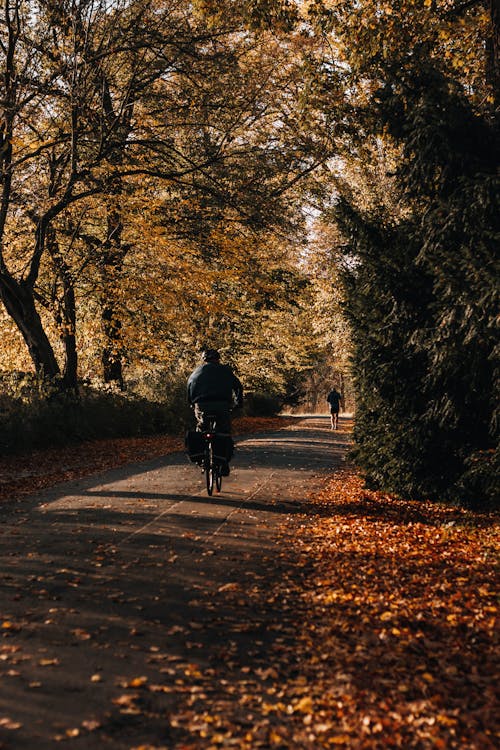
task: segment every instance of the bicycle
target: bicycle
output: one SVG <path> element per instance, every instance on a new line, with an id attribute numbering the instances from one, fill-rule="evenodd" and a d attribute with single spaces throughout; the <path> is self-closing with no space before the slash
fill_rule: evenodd
<path id="1" fill-rule="evenodd" d="M 205 474 L 207 494 L 211 496 L 215 485 L 217 492 L 221 492 L 222 480 L 223 457 L 216 455 L 215 445 L 216 437 L 216 418 L 213 416 L 207 416 L 208 424 L 208 429 L 202 433 L 205 442 L 205 446 L 203 458 L 203 470 Z"/>

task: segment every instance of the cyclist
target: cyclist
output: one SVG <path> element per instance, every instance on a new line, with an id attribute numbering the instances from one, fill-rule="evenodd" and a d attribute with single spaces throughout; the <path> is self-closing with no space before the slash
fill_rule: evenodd
<path id="1" fill-rule="evenodd" d="M 331 419 L 331 429 L 334 430 L 338 429 L 338 418 L 340 407 L 341 398 L 341 394 L 334 388 L 328 393 L 326 401 L 329 403 Z"/>
<path id="2" fill-rule="evenodd" d="M 207 349 L 202 352 L 202 364 L 191 373 L 187 385 L 187 393 L 189 404 L 193 407 L 198 431 L 203 431 L 208 429 L 207 415 L 215 416 L 217 433 L 231 434 L 231 424 L 230 411 L 233 403 L 240 408 L 243 400 L 243 390 L 241 382 L 236 376 L 229 365 L 221 364 L 219 351 L 212 349 Z M 229 475 L 229 465 L 224 467 L 223 474 Z"/>

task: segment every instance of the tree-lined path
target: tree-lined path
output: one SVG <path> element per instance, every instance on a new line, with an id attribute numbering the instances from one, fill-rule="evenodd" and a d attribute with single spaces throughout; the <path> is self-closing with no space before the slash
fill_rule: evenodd
<path id="1" fill-rule="evenodd" d="M 259 590 L 271 590 L 284 563 L 278 535 L 290 514 L 305 513 L 309 494 L 317 492 L 345 454 L 349 439 L 346 422 L 337 433 L 329 431 L 329 418 L 306 418 L 277 433 L 251 435 L 238 439 L 234 467 L 219 496 L 206 497 L 202 473 L 180 453 L 56 486 L 37 497 L 25 498 L 6 505 L 2 529 L 1 631 L 0 660 L 3 687 L 0 708 L 0 746 L 17 750 L 54 747 L 60 742 L 73 742 L 78 748 L 188 747 L 197 739 L 206 748 L 199 726 L 193 731 L 190 718 L 195 707 L 209 711 L 214 693 L 222 693 L 231 704 L 230 676 L 236 668 L 240 676 L 257 668 L 273 643 L 282 639 L 283 617 L 271 606 L 256 612 L 251 605 Z M 253 721 L 242 708 L 240 732 Z M 265 693 L 265 669 L 255 690 Z M 245 619 L 236 613 L 239 601 L 244 604 Z M 227 601 L 236 594 L 236 611 Z M 238 709 L 238 695 L 230 712 Z"/>

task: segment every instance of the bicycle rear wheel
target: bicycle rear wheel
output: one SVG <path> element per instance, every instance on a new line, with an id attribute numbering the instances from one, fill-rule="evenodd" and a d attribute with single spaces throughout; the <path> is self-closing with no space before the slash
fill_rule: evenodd
<path id="1" fill-rule="evenodd" d="M 207 494 L 211 497 L 213 491 L 215 475 L 214 470 L 213 449 L 211 443 L 206 446 L 204 463 L 205 473 Z"/>

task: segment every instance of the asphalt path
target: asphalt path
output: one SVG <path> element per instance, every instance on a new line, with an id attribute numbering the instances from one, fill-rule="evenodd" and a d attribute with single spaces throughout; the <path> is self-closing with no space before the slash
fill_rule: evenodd
<path id="1" fill-rule="evenodd" d="M 339 431 L 331 432 L 328 417 L 308 417 L 278 432 L 237 437 L 231 475 L 224 479 L 222 492 L 207 498 L 203 474 L 180 453 L 55 486 L 40 495 L 7 503 L 2 510 L 0 602 L 0 748 L 8 750 L 45 750 L 69 742 L 76 748 L 182 747 L 182 737 L 166 719 L 179 709 L 179 697 L 191 673 L 213 675 L 229 641 L 239 652 L 240 661 L 250 657 L 249 638 L 261 644 L 273 635 L 264 629 L 252 633 L 233 610 L 218 605 L 224 592 L 262 585 L 280 554 L 280 530 L 295 513 L 307 516 L 308 499 L 343 460 L 349 445 L 348 421 L 341 420 Z M 141 697 L 143 686 L 148 686 L 147 701 Z"/>

